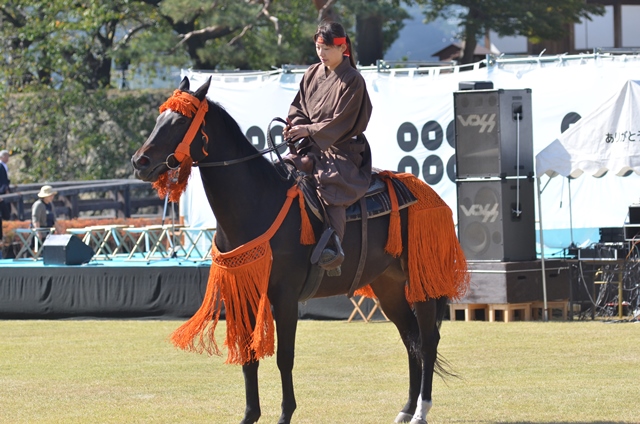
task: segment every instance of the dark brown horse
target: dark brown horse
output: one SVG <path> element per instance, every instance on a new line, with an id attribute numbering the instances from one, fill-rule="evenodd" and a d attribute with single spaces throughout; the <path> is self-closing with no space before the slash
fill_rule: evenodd
<path id="1" fill-rule="evenodd" d="M 283 168 L 260 155 L 247 139 L 233 118 L 217 104 L 206 99 L 209 81 L 194 92 L 189 91 L 189 81 L 185 77 L 174 95 L 194 100 L 190 112 L 171 106 L 162 111 L 149 138 L 132 158 L 136 177 L 146 181 L 156 181 L 187 158 L 199 165 L 206 196 L 217 220 L 214 250 L 225 253 L 236 250 L 256 239 L 269 230 L 279 214 L 295 181 L 283 177 Z M 438 245 L 451 240 L 430 240 L 423 243 L 437 246 L 423 257 L 434 256 L 444 264 L 428 282 L 409 281 L 410 246 L 407 241 L 411 233 L 408 208 L 400 211 L 402 253 L 395 257 L 385 252 L 391 218 L 389 214 L 368 221 L 367 255 L 358 288 L 369 286 L 377 298 L 384 313 L 396 326 L 407 351 L 409 366 L 409 387 L 408 400 L 396 418 L 396 422 L 426 423 L 427 413 L 432 404 L 432 384 L 434 372 L 439 370 L 437 349 L 440 336 L 439 329 L 447 301 L 445 295 L 427 296 L 420 300 L 407 300 L 407 288 L 451 278 L 443 274 L 457 274 L 458 286 L 455 290 L 460 293 L 468 281 L 464 260 Z M 277 363 L 281 376 L 283 396 L 279 424 L 290 423 L 296 406 L 292 376 L 299 299 L 311 267 L 310 260 L 314 246 L 300 244 L 301 227 L 305 226 L 303 210 L 296 206 L 290 208 L 269 242 L 272 259 L 266 292 L 273 314 L 277 339 Z M 348 222 L 343 245 L 346 257 L 340 277 L 324 277 L 314 297 L 325 297 L 349 293 L 358 267 L 362 240 L 360 222 Z M 258 391 L 258 369 L 260 356 L 251 350 L 249 360 L 242 361 L 246 395 L 246 409 L 241 423 L 256 423 L 261 415 Z M 312 215 L 310 222 L 317 236 L 322 230 L 322 223 Z M 207 108 L 202 125 L 197 120 L 198 102 Z M 199 312 L 212 320 L 211 305 L 204 305 Z M 450 222 L 445 225 L 450 234 L 455 234 L 450 211 L 447 207 Z M 184 137 L 190 145 L 189 149 L 178 148 Z M 217 295 L 223 299 L 227 308 L 227 328 L 229 324 L 227 299 L 224 293 Z M 212 335 L 201 329 L 200 341 Z M 251 316 L 251 325 L 256 326 L 257 316 Z M 455 240 L 453 250 L 460 249 Z"/>

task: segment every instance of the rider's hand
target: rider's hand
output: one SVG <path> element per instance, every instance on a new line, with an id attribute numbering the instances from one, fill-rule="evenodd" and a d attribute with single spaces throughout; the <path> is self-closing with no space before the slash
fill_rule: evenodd
<path id="1" fill-rule="evenodd" d="M 283 134 L 286 141 L 290 139 L 295 141 L 310 135 L 309 131 L 306 125 L 297 125 L 289 128 L 285 127 Z"/>

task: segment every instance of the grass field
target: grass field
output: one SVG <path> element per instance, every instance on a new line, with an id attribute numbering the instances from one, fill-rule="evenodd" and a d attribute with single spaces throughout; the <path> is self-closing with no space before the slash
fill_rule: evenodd
<path id="1" fill-rule="evenodd" d="M 241 367 L 224 365 L 224 359 L 177 351 L 166 338 L 180 323 L 176 321 L 0 321 L 0 423 L 239 423 L 244 409 L 244 393 Z M 444 321 L 440 349 L 460 378 L 436 379 L 429 423 L 640 423 L 640 325 L 635 323 L 571 322 L 527 322 L 501 323 Z M 293 422 L 313 424 L 336 423 L 367 424 L 391 423 L 407 397 L 407 372 L 405 352 L 392 323 L 362 323 L 300 321 L 294 375 L 298 405 Z M 260 370 L 262 413 L 261 423 L 275 423 L 279 415 L 280 383 L 274 357 L 261 362 Z"/>

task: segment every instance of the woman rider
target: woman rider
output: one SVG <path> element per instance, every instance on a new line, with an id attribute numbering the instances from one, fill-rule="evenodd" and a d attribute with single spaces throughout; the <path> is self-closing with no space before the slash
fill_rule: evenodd
<path id="1" fill-rule="evenodd" d="M 352 54 L 351 41 L 341 24 L 333 22 L 326 22 L 319 25 L 314 39 L 320 63 L 310 66 L 303 76 L 298 93 L 291 105 L 288 116 L 289 124 L 284 131 L 284 138 L 296 141 L 302 139 L 296 151 L 287 157 L 296 164 L 297 168 L 314 176 L 318 193 L 325 206 L 329 227 L 334 230 L 333 245 L 323 251 L 319 265 L 329 271 L 328 275 L 340 275 L 340 266 L 344 258 L 341 246 L 346 226 L 346 208 L 366 194 L 371 178 L 371 156 L 370 147 L 363 133 L 370 119 L 372 108 L 364 79 L 357 69 Z"/>

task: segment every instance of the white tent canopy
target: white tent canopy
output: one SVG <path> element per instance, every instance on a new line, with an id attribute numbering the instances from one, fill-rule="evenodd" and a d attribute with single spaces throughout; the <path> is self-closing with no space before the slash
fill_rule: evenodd
<path id="1" fill-rule="evenodd" d="M 576 178 L 585 173 L 599 178 L 609 171 L 623 177 L 634 171 L 640 175 L 640 103 L 640 81 L 628 80 L 621 90 L 591 113 L 580 120 L 536 155 L 536 175 L 539 177 L 546 174 L 550 177 L 560 176 Z"/>
<path id="2" fill-rule="evenodd" d="M 637 125 L 640 120 L 640 81 L 628 80 L 618 92 L 589 114 L 581 119 L 545 148 L 536 155 L 536 172 L 538 184 L 538 197 L 543 285 L 545 312 L 547 311 L 547 304 L 544 245 L 540 183 L 542 175 L 551 177 L 559 176 L 576 178 L 585 173 L 597 177 L 602 177 L 610 171 L 619 176 L 625 176 L 633 172 L 640 174 L 640 129 Z M 570 196 L 570 211 L 572 200 Z"/>

